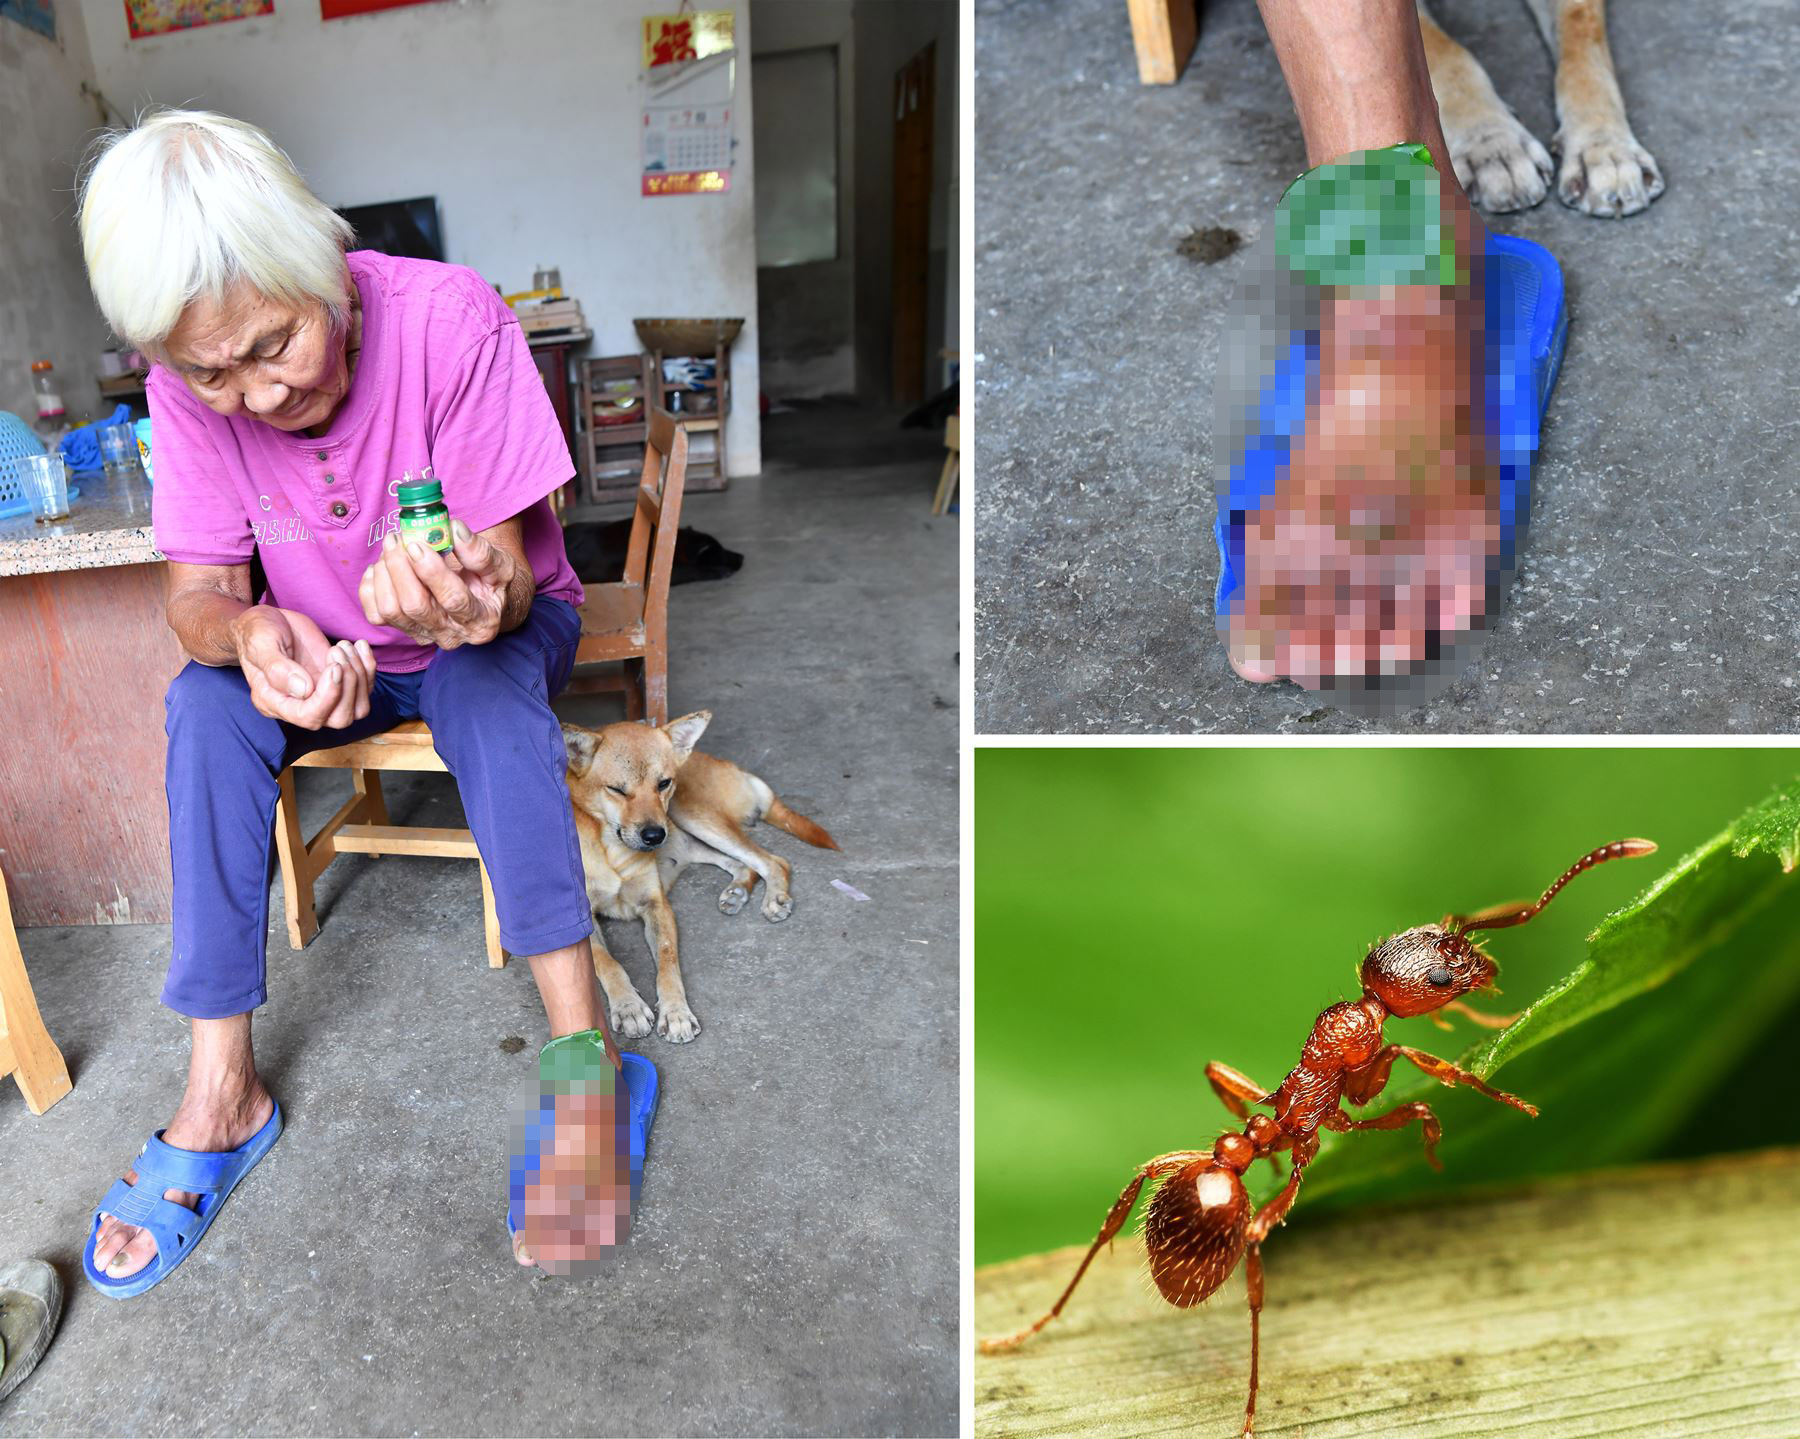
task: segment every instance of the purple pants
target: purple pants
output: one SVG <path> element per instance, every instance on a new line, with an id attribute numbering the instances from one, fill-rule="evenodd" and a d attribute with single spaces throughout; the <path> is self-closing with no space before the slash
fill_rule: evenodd
<path id="1" fill-rule="evenodd" d="M 167 777 L 173 884 L 173 947 L 162 1003 L 191 1018 L 221 1018 L 252 1010 L 266 1001 L 265 954 L 278 775 L 297 756 L 383 731 L 402 720 L 422 718 L 458 787 L 469 826 L 490 874 L 503 945 L 513 954 L 536 955 L 575 944 L 591 935 L 592 923 L 567 785 L 565 743 L 549 701 L 568 681 L 580 632 L 579 613 L 563 600 L 538 597 L 523 625 L 487 644 L 437 652 L 422 672 L 376 675 L 369 716 L 347 729 L 304 731 L 257 712 L 241 669 L 189 663 L 172 683 L 166 699 Z"/>

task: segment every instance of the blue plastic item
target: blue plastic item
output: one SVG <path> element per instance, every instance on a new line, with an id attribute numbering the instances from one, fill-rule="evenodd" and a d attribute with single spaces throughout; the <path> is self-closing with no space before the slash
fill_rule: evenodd
<path id="1" fill-rule="evenodd" d="M 110 415 L 73 430 L 62 438 L 59 448 L 70 473 L 97 473 L 103 471 L 104 463 L 98 439 L 98 429 L 106 425 L 129 422 L 131 418 L 131 406 L 121 402 Z"/>
<path id="2" fill-rule="evenodd" d="M 140 1294 L 162 1281 L 191 1254 L 233 1190 L 275 1143 L 283 1128 L 282 1114 L 277 1102 L 266 1124 L 239 1149 L 223 1153 L 194 1152 L 166 1144 L 159 1129 L 147 1142 L 133 1166 L 138 1176 L 135 1186 L 116 1179 L 95 1214 L 83 1254 L 83 1269 L 90 1284 L 109 1298 L 124 1299 Z M 144 1269 L 124 1279 L 110 1279 L 94 1265 L 94 1252 L 104 1212 L 151 1232 L 157 1243 L 157 1255 Z M 162 1197 L 169 1187 L 199 1194 L 197 1212 Z"/>
<path id="3" fill-rule="evenodd" d="M 47 454 L 46 449 L 41 440 L 22 418 L 9 412 L 0 412 L 0 520 L 33 513 L 16 462 L 28 456 Z M 68 492 L 71 501 L 79 496 L 79 487 L 70 482 Z"/>
<path id="4" fill-rule="evenodd" d="M 1486 417 L 1495 440 L 1500 475 L 1501 573 L 1510 576 L 1530 511 L 1530 459 L 1539 444 L 1541 422 L 1557 377 L 1566 341 L 1568 320 L 1560 268 L 1550 252 L 1533 241 L 1489 232 L 1485 249 Z M 1304 423 L 1309 387 L 1316 378 L 1319 355 L 1317 335 L 1295 331 L 1287 353 L 1263 386 L 1255 431 L 1247 438 L 1241 458 L 1231 464 L 1228 490 L 1220 496 L 1214 530 L 1222 562 L 1215 603 L 1221 626 L 1242 601 L 1245 517 L 1258 511 L 1286 469 L 1290 450 Z"/>
<path id="5" fill-rule="evenodd" d="M 654 1120 L 659 1094 L 659 1080 L 654 1064 L 645 1056 L 621 1050 L 622 1076 L 630 1098 L 631 1204 L 635 1213 L 641 1188 L 648 1133 Z M 541 1097 L 537 1122 L 527 1130 L 525 1151 L 509 1157 L 509 1202 L 506 1219 L 509 1234 L 518 1236 L 517 1207 L 523 1199 L 525 1188 L 539 1172 L 542 1156 L 554 1138 L 554 1094 Z"/>

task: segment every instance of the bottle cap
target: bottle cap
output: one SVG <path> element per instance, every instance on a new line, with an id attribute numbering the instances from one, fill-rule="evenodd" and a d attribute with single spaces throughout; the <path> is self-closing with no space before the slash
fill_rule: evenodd
<path id="1" fill-rule="evenodd" d="M 397 497 L 401 506 L 429 505 L 443 502 L 443 493 L 441 484 L 437 479 L 410 484 L 403 484 L 397 487 Z"/>
<path id="2" fill-rule="evenodd" d="M 30 368 L 33 373 L 53 370 L 52 362 L 45 360 L 39 360 L 32 363 Z"/>

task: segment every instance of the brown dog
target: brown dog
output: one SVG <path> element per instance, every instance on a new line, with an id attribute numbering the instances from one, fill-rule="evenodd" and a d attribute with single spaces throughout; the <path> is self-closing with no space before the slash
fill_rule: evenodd
<path id="1" fill-rule="evenodd" d="M 743 829 L 761 819 L 819 848 L 840 848 L 822 827 L 785 806 L 764 781 L 730 763 L 693 750 L 712 716 L 701 710 L 661 726 L 620 722 L 595 731 L 564 723 L 567 771 L 590 903 L 597 916 L 640 921 L 657 963 L 657 1032 L 671 1042 L 691 1042 L 701 1027 L 687 1003 L 679 966 L 676 924 L 666 893 L 685 866 L 712 863 L 732 876 L 718 903 L 724 914 L 736 914 L 746 905 L 759 875 L 767 885 L 762 913 L 771 922 L 785 920 L 792 911 L 789 862 L 748 840 Z M 613 1029 L 620 1037 L 641 1037 L 651 1030 L 651 1012 L 620 965 L 606 949 L 597 927 L 594 937 L 594 968 L 607 997 Z"/>

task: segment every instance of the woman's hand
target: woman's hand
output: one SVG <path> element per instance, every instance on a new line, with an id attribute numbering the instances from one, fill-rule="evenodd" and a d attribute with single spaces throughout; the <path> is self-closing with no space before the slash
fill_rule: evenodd
<path id="1" fill-rule="evenodd" d="M 368 715 L 376 670 L 371 647 L 364 641 L 331 643 L 311 618 L 297 611 L 258 605 L 245 610 L 230 624 L 239 664 L 248 682 L 255 707 L 262 714 L 308 730 L 343 729 Z"/>
<path id="2" fill-rule="evenodd" d="M 489 642 L 504 630 L 509 590 L 525 571 L 512 552 L 484 535 L 474 535 L 461 520 L 452 521 L 454 550 L 445 556 L 417 542 L 403 542 L 393 534 L 383 544 L 381 557 L 365 570 L 358 592 L 364 612 L 371 623 L 398 628 L 416 641 L 446 649 Z"/>

